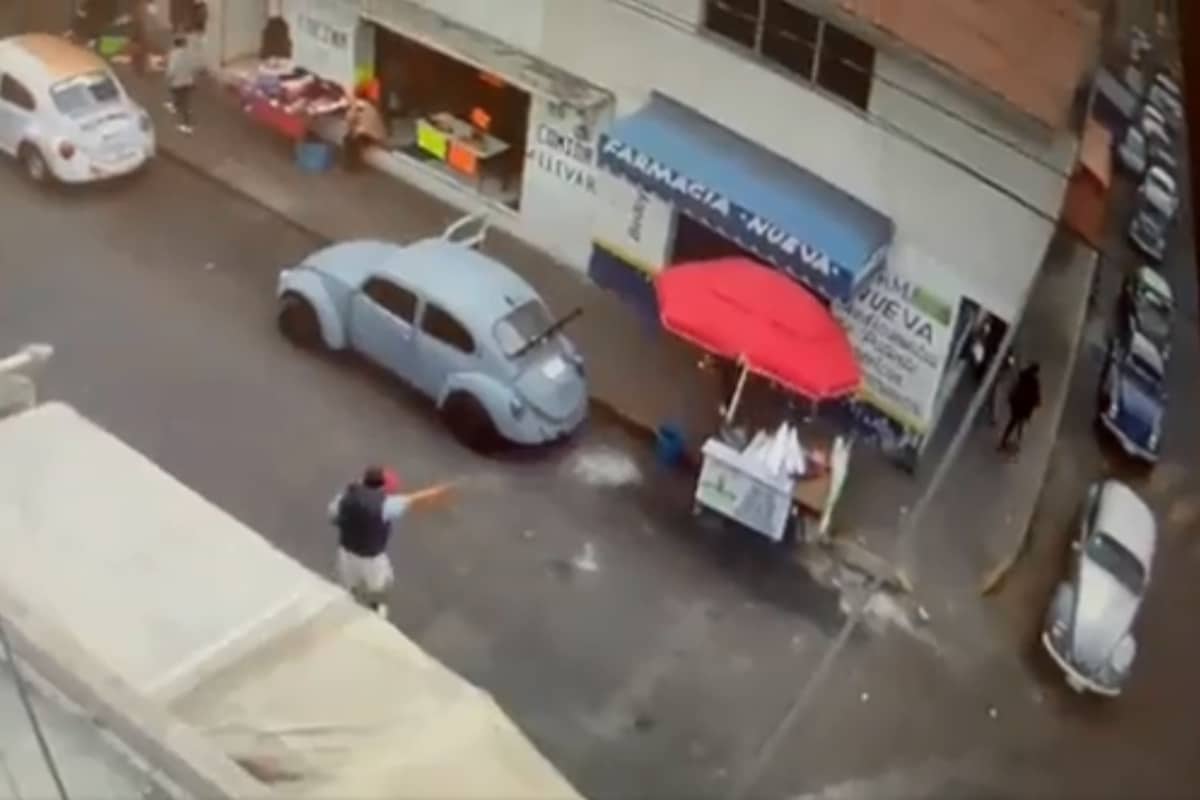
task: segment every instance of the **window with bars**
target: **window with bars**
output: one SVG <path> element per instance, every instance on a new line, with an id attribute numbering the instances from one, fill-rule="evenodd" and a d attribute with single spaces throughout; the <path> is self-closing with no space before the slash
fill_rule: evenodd
<path id="1" fill-rule="evenodd" d="M 705 27 L 711 33 L 753 51 L 772 64 L 865 110 L 869 101 L 873 75 L 875 52 L 872 46 L 800 7 L 794 0 L 706 0 Z"/>

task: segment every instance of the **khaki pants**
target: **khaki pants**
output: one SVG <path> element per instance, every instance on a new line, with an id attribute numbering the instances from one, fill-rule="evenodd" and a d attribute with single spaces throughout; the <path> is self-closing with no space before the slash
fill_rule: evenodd
<path id="1" fill-rule="evenodd" d="M 376 607 L 384 604 L 388 592 L 395 578 L 389 556 L 385 553 L 370 557 L 359 556 L 339 547 L 336 559 L 336 570 L 339 583 L 359 602 L 370 607 Z"/>

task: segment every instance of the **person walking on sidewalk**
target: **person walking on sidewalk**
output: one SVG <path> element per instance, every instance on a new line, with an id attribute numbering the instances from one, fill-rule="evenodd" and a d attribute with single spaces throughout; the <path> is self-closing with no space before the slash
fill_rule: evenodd
<path id="1" fill-rule="evenodd" d="M 181 132 L 190 134 L 193 129 L 192 107 L 191 103 L 195 84 L 201 70 L 198 56 L 185 35 L 177 33 L 173 39 L 166 67 L 166 79 L 170 97 L 167 106 L 179 119 L 178 128 Z"/>
<path id="2" fill-rule="evenodd" d="M 419 502 L 436 498 L 450 489 L 449 484 L 443 484 L 408 495 L 399 494 L 400 482 L 393 472 L 378 466 L 366 468 L 360 481 L 352 483 L 334 497 L 328 508 L 328 518 L 339 530 L 336 566 L 338 581 L 358 602 L 382 616 L 387 618 L 386 595 L 394 580 L 393 568 L 387 552 L 393 525 Z"/>
<path id="3" fill-rule="evenodd" d="M 1041 395 L 1039 375 L 1039 364 L 1034 362 L 1020 372 L 1009 395 L 1010 419 L 1003 433 L 999 446 L 1001 450 L 1011 449 L 1015 452 L 1019 447 L 1024 428 L 1034 412 L 1041 404 Z"/>

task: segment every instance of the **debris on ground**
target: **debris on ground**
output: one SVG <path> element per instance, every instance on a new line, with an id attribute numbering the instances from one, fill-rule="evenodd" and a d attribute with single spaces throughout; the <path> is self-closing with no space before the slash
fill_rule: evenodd
<path id="1" fill-rule="evenodd" d="M 576 454 L 571 465 L 571 471 L 574 476 L 590 486 L 614 488 L 636 484 L 642 482 L 642 471 L 634 459 L 626 453 L 611 447 L 598 447 L 584 450 Z"/>
<path id="2" fill-rule="evenodd" d="M 600 568 L 596 558 L 594 545 L 590 542 L 586 542 L 581 552 L 572 559 L 571 564 L 575 569 L 584 572 L 596 572 Z"/>

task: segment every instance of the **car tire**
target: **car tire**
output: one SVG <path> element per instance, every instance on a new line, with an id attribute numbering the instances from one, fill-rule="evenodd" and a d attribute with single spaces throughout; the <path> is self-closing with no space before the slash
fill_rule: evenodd
<path id="1" fill-rule="evenodd" d="M 446 399 L 441 408 L 441 415 L 444 423 L 459 442 L 465 446 L 478 452 L 488 451 L 497 445 L 499 437 L 494 424 L 489 414 L 476 398 L 464 392 L 455 392 Z"/>
<path id="2" fill-rule="evenodd" d="M 49 166 L 41 152 L 34 144 L 26 143 L 19 148 L 18 157 L 23 172 L 27 180 L 36 185 L 46 185 L 53 176 Z"/>
<path id="3" fill-rule="evenodd" d="M 303 349 L 314 350 L 324 349 L 324 342 L 321 331 L 319 319 L 315 310 L 309 302 L 299 295 L 289 292 L 281 298 L 277 319 L 278 326 L 282 334 L 295 345 Z"/>

